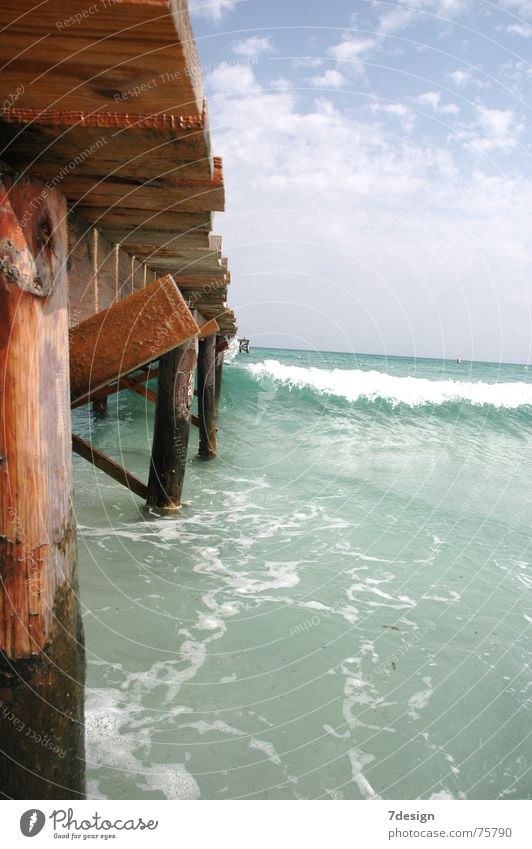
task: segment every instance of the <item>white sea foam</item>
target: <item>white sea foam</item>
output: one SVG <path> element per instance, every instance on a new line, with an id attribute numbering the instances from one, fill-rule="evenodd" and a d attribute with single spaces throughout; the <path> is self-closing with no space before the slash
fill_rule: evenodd
<path id="1" fill-rule="evenodd" d="M 275 749 L 271 743 L 252 737 L 249 742 L 249 748 L 257 750 L 261 752 L 273 763 L 279 767 L 281 764 L 281 760 Z"/>
<path id="2" fill-rule="evenodd" d="M 375 756 L 355 748 L 348 752 L 351 763 L 352 775 L 352 779 L 357 785 L 363 797 L 367 799 L 380 799 L 381 797 L 374 789 L 366 777 L 363 773 L 363 768 L 375 761 Z"/>
<path id="3" fill-rule="evenodd" d="M 427 706 L 433 694 L 432 682 L 430 677 L 426 677 L 422 679 L 424 685 L 427 688 L 412 695 L 408 701 L 409 710 L 408 711 L 408 715 L 413 719 L 418 719 L 422 710 Z"/>
<path id="4" fill-rule="evenodd" d="M 87 762 L 95 769 L 110 769 L 114 775 L 120 775 L 122 781 L 129 781 L 139 790 L 159 792 L 165 799 L 198 799 L 200 792 L 198 784 L 181 763 L 155 764 L 151 758 L 151 747 L 150 728 L 131 730 L 131 721 L 144 711 L 140 705 L 125 702 L 121 693 L 114 688 L 93 689 L 88 692 L 85 721 L 86 729 Z M 106 794 L 102 789 L 100 780 L 92 780 L 90 784 L 90 798 L 106 798 Z"/>
<path id="5" fill-rule="evenodd" d="M 491 384 L 483 382 L 464 382 L 452 380 L 432 380 L 421 378 L 393 376 L 377 371 L 307 368 L 282 364 L 278 360 L 269 360 L 245 366 L 246 370 L 258 379 L 269 379 L 292 388 L 310 388 L 323 395 L 342 397 L 353 403 L 362 398 L 371 401 L 382 399 L 393 405 L 404 404 L 412 407 L 450 402 L 465 402 L 475 405 L 491 405 L 497 407 L 513 409 L 532 404 L 532 385 L 521 382 Z"/>
<path id="6" fill-rule="evenodd" d="M 232 338 L 229 342 L 229 347 L 226 351 L 224 357 L 224 361 L 226 365 L 233 362 L 239 352 L 239 343 L 237 338 Z"/>

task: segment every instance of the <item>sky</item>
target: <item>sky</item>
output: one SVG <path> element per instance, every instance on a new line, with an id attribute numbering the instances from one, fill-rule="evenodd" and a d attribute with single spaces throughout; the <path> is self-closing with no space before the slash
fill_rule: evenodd
<path id="1" fill-rule="evenodd" d="M 215 231 L 222 234 L 232 276 L 229 303 L 237 312 L 240 335 L 249 336 L 255 346 L 324 350 L 532 363 L 531 300 L 532 268 L 532 0 L 395 0 L 191 0 L 190 6 L 208 101 L 214 154 L 223 157 L 226 187 L 226 212 L 215 217 Z"/>

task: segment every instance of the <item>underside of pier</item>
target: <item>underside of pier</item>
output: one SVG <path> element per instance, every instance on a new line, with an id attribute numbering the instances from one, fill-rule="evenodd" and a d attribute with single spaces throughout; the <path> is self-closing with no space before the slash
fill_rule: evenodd
<path id="1" fill-rule="evenodd" d="M 181 503 L 191 425 L 199 429 L 199 457 L 216 458 L 218 413 L 224 349 L 237 330 L 235 316 L 227 304 L 230 276 L 220 237 L 212 233 L 213 213 L 224 209 L 225 196 L 222 161 L 211 154 L 207 107 L 202 88 L 202 76 L 185 0 L 101 0 L 91 6 L 79 0 L 46 0 L 37 7 L 26 0 L 4 0 L 0 9 L 0 357 L 0 709 L 0 794 L 7 798 L 82 798 L 84 794 L 83 700 L 84 654 L 76 571 L 76 539 L 72 508 L 72 449 L 158 511 L 177 511 Z M 154 438 L 144 482 L 72 432 L 70 410 L 90 403 L 103 414 L 109 397 L 120 391 L 140 393 L 153 408 Z M 194 381 L 197 373 L 198 412 L 193 413 Z"/>

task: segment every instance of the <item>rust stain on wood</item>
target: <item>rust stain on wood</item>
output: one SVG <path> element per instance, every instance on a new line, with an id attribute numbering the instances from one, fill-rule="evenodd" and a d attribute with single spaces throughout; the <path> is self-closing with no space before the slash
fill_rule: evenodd
<path id="1" fill-rule="evenodd" d="M 72 328 L 70 358 L 71 396 L 73 403 L 84 398 L 88 398 L 99 389 L 106 386 L 199 334 L 199 329 L 172 277 L 168 275 L 151 284 L 118 302 L 108 309 Z"/>
<path id="2" fill-rule="evenodd" d="M 12 260 L 21 262 L 25 274 L 24 259 L 31 256 L 48 297 L 22 289 L 8 274 L 0 277 L 0 455 L 4 458 L 0 466 L 0 650 L 11 659 L 28 657 L 42 650 L 50 632 L 54 596 L 59 585 L 70 579 L 74 567 L 62 544 L 70 528 L 71 495 L 70 418 L 68 391 L 68 355 L 67 284 L 64 258 L 66 241 L 65 201 L 55 190 L 43 193 L 43 185 L 26 179 L 15 182 L 4 174 L 1 184 L 0 244 L 10 240 L 20 253 Z"/>

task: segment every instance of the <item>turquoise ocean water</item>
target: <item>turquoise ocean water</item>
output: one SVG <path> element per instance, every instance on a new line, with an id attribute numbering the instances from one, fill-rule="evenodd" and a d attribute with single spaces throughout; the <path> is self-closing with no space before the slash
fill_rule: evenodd
<path id="1" fill-rule="evenodd" d="M 524 366 L 256 349 L 249 355 L 236 355 L 225 369 L 219 429 L 220 458 L 210 464 L 196 461 L 197 431 L 192 436 L 184 506 L 177 518 L 160 518 L 144 511 L 138 499 L 78 458 L 74 460 L 82 597 L 88 657 L 87 736 L 89 795 L 93 798 L 262 798 L 304 799 L 531 798 L 532 706 L 531 641 L 532 383 Z M 74 429 L 146 480 L 154 409 L 133 393 L 119 393 L 102 420 L 83 410 L 74 413 Z"/>

